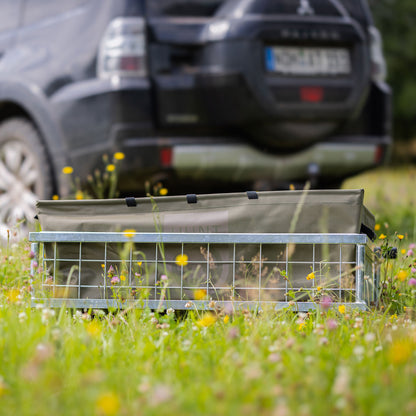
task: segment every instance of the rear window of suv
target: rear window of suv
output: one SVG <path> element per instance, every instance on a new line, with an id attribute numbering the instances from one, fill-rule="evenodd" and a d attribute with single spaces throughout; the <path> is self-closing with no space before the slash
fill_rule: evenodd
<path id="1" fill-rule="evenodd" d="M 222 4 L 224 4 L 226 0 L 147 0 L 147 11 L 150 16 L 154 16 L 191 17 L 212 17 Z"/>

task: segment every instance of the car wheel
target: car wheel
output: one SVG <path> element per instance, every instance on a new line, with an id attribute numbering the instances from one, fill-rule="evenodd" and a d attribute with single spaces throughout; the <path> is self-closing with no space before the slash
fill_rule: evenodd
<path id="1" fill-rule="evenodd" d="M 28 120 L 21 118 L 12 118 L 0 124 L 0 231 L 4 231 L 24 219 L 26 223 L 33 222 L 35 214 L 35 205 L 37 200 L 48 198 L 52 195 L 53 183 L 50 166 L 46 152 L 40 136 L 34 125 Z"/>

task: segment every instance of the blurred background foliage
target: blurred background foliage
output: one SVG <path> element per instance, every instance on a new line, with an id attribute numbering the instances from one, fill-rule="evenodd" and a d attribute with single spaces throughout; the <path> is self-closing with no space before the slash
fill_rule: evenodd
<path id="1" fill-rule="evenodd" d="M 398 140 L 408 140 L 416 138 L 416 15 L 416 0 L 368 0 L 373 13 L 375 22 L 383 37 L 384 49 L 388 67 L 388 81 L 393 90 L 394 136 Z"/>

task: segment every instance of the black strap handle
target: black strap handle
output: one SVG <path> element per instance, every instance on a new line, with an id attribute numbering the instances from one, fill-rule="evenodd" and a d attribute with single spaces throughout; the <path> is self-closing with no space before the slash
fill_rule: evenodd
<path id="1" fill-rule="evenodd" d="M 249 200 L 254 199 L 259 199 L 258 196 L 257 192 L 255 191 L 247 191 L 246 193 Z"/>
<path id="2" fill-rule="evenodd" d="M 186 197 L 187 203 L 190 204 L 197 203 L 197 195 L 195 194 L 187 194 Z"/>
<path id="3" fill-rule="evenodd" d="M 127 207 L 133 207 L 137 206 L 136 199 L 133 197 L 126 197 L 125 200 Z"/>

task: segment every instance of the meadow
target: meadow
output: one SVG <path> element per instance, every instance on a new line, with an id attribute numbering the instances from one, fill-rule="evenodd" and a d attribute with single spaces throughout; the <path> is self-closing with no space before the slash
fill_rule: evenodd
<path id="1" fill-rule="evenodd" d="M 331 306 L 330 302 L 316 311 L 297 313 L 287 310 L 240 311 L 219 309 L 209 312 L 190 310 L 184 313 L 169 310 L 158 313 L 150 310 L 98 311 L 53 310 L 43 306 L 32 308 L 30 304 L 30 260 L 32 256 L 28 242 L 15 242 L 11 229 L 9 242 L 0 248 L 0 415 L 95 415 L 99 416 L 138 415 L 263 415 L 278 416 L 301 415 L 380 415 L 414 414 L 416 410 L 416 301 L 415 194 L 407 191 L 413 188 L 416 170 L 413 166 L 370 172 L 348 180 L 343 187 L 366 189 L 366 204 L 376 216 L 378 239 L 376 243 L 385 251 L 397 246 L 397 259 L 382 260 L 379 302 L 366 311 Z"/>

